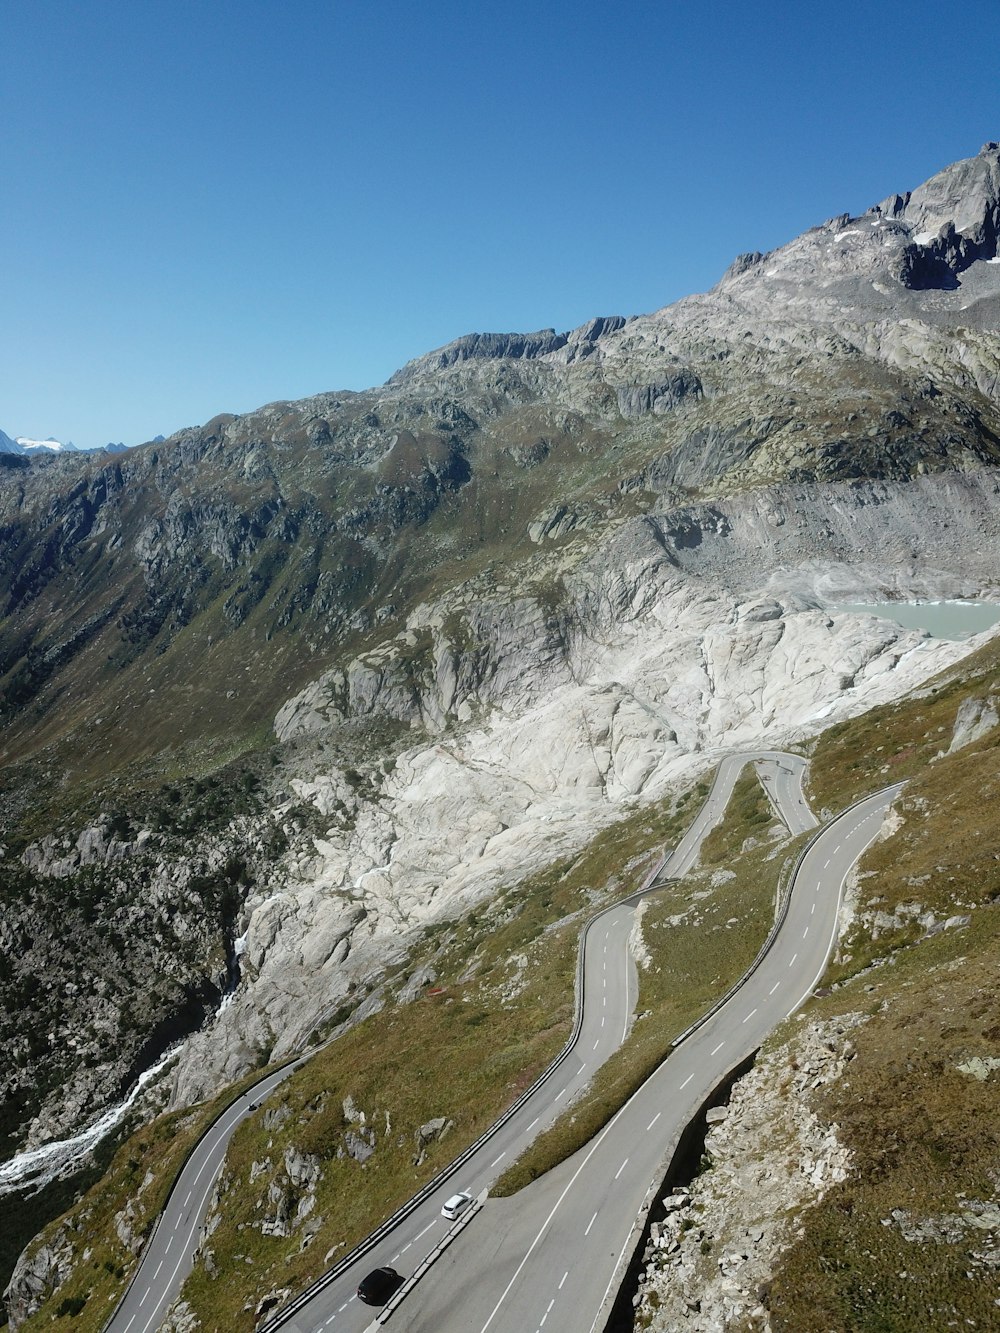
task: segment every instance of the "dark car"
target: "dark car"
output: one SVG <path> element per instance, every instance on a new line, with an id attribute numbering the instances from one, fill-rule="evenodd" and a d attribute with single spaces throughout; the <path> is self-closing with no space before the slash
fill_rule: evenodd
<path id="1" fill-rule="evenodd" d="M 380 1306 L 385 1304 L 404 1282 L 404 1278 L 390 1267 L 380 1267 L 369 1273 L 362 1281 L 357 1290 L 358 1298 L 369 1305 Z"/>

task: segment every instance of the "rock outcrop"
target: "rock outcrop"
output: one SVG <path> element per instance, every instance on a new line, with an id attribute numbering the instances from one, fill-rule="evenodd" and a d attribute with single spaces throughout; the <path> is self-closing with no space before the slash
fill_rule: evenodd
<path id="1" fill-rule="evenodd" d="M 948 753 L 954 752 L 976 742 L 995 728 L 1000 722 L 995 698 L 991 697 L 985 700 L 968 698 L 963 700 L 959 708 Z"/>
<path id="2" fill-rule="evenodd" d="M 735 1087 L 728 1107 L 709 1110 L 705 1168 L 690 1185 L 665 1199 L 662 1220 L 653 1224 L 639 1307 L 648 1329 L 669 1333 L 681 1328 L 694 1333 L 717 1333 L 737 1327 L 763 1332 L 771 1327 L 763 1298 L 778 1255 L 794 1239 L 797 1213 L 821 1197 L 830 1184 L 847 1178 L 851 1160 L 837 1139 L 837 1126 L 818 1119 L 808 1102 L 811 1091 L 835 1083 L 854 1053 L 849 1032 L 864 1020 L 862 1015 L 845 1015 L 835 1020 L 809 1023 L 782 1046 L 768 1051 Z"/>
<path id="3" fill-rule="evenodd" d="M 50 1242 L 39 1246 L 31 1252 L 25 1251 L 20 1257 L 3 1294 L 11 1327 L 16 1329 L 41 1307 L 51 1294 L 56 1291 L 72 1270 L 74 1256 L 72 1246 L 63 1232 L 57 1232 Z"/>

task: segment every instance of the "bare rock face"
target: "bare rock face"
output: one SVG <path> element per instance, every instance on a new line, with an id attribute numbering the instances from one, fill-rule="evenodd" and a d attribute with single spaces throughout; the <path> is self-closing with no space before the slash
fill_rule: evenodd
<path id="1" fill-rule="evenodd" d="M 349 785 L 341 772 L 313 770 L 295 783 L 296 794 L 316 811 L 321 828 L 269 892 L 250 898 L 241 955 L 244 983 L 214 1026 L 192 1041 L 178 1063 L 173 1096 L 178 1104 L 207 1094 L 223 1076 L 234 1077 L 270 1031 L 278 1056 L 294 1050 L 350 995 L 376 993 L 383 967 L 405 949 L 409 931 L 490 897 L 507 879 L 576 849 L 602 823 L 694 776 L 715 748 L 785 743 L 905 691 L 969 651 L 970 645 L 936 640 L 886 621 L 828 612 L 827 600 L 964 595 L 993 586 L 992 550 L 1000 548 L 1000 519 L 992 476 L 979 475 L 830 487 L 819 498 L 804 488 L 776 489 L 630 521 L 562 567 L 558 604 L 511 593 L 497 582 L 481 600 L 448 599 L 413 610 L 424 666 L 416 671 L 409 632 L 357 667 L 369 685 L 362 691 L 348 687 L 356 667 L 308 687 L 280 711 L 275 726 L 285 738 L 333 735 L 355 715 L 402 718 L 420 740 L 398 754 L 389 773 L 373 766 Z"/>
<path id="2" fill-rule="evenodd" d="M 948 753 L 952 753 L 981 739 L 996 727 L 1000 722 L 995 699 L 991 697 L 987 700 L 965 699 L 960 704 Z"/>
<path id="3" fill-rule="evenodd" d="M 202 1326 L 200 1321 L 185 1301 L 177 1301 L 167 1312 L 163 1322 L 160 1327 L 159 1333 L 193 1333 Z"/>
<path id="4" fill-rule="evenodd" d="M 300 1228 L 314 1210 L 316 1201 L 315 1187 L 322 1174 L 319 1160 L 314 1154 L 303 1154 L 292 1145 L 285 1149 L 283 1157 L 283 1170 L 270 1180 L 266 1192 L 265 1216 L 258 1225 L 264 1236 L 287 1237 Z M 261 1174 L 268 1164 L 255 1164 L 251 1174 L 251 1184 L 256 1174 Z"/>
<path id="5" fill-rule="evenodd" d="M 728 1107 L 708 1111 L 710 1132 L 704 1148 L 712 1163 L 689 1187 L 665 1199 L 663 1220 L 654 1225 L 639 1307 L 649 1329 L 664 1333 L 683 1328 L 694 1333 L 715 1333 L 739 1326 L 765 1331 L 771 1326 L 758 1294 L 765 1287 L 778 1255 L 794 1238 L 795 1212 L 819 1199 L 832 1183 L 845 1179 L 850 1166 L 847 1152 L 838 1141 L 836 1125 L 821 1122 L 809 1108 L 808 1092 L 837 1080 L 854 1053 L 849 1032 L 865 1019 L 861 1014 L 805 1025 L 784 1047 L 768 1052 L 736 1086 Z"/>
<path id="6" fill-rule="evenodd" d="M 40 1246 L 30 1254 L 26 1251 L 19 1259 L 4 1294 L 10 1327 L 15 1330 L 36 1312 L 73 1270 L 73 1247 L 63 1233 L 58 1231 L 49 1244 Z"/>
<path id="7" fill-rule="evenodd" d="M 454 1122 L 445 1116 L 434 1118 L 419 1127 L 415 1135 L 416 1150 L 412 1159 L 413 1166 L 420 1166 L 426 1158 L 426 1150 L 431 1143 L 441 1141 L 453 1127 Z"/>

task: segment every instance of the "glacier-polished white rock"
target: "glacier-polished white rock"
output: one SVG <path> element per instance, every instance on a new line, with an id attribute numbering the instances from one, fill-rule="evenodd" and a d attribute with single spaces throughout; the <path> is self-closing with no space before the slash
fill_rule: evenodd
<path id="1" fill-rule="evenodd" d="M 642 591 L 619 578 L 614 608 L 590 619 L 559 661 L 525 663 L 523 705 L 515 706 L 508 660 L 494 699 L 477 683 L 479 721 L 420 742 L 400 756 L 372 801 L 347 792 L 339 772 L 311 773 L 295 783 L 296 797 L 328 815 L 349 794 L 355 818 L 313 839 L 312 855 L 290 872 L 281 890 L 250 906 L 242 987 L 214 1024 L 191 1041 L 176 1070 L 173 1098 L 179 1104 L 205 1095 L 248 1064 L 262 1042 L 276 1058 L 299 1048 L 313 1029 L 353 997 L 371 990 L 389 962 L 401 960 L 416 928 L 462 910 L 586 842 L 601 827 L 641 803 L 668 794 L 712 765 L 719 750 L 794 743 L 841 718 L 902 694 L 969 651 L 973 644 L 938 641 L 873 617 L 830 613 L 803 594 L 804 575 L 794 595 L 783 599 L 770 579 L 767 596 L 758 589 L 731 591 L 717 580 L 701 580 L 638 560 L 629 572 Z M 517 641 L 536 644 L 545 638 L 543 617 L 530 633 L 525 605 L 517 610 Z M 424 718 L 434 710 L 415 704 Z"/>

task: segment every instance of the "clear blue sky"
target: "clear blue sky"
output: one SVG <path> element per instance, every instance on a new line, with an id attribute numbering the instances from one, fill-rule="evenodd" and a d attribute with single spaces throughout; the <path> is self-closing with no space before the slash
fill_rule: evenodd
<path id="1" fill-rule="evenodd" d="M 468 331 L 569 328 L 596 314 L 646 312 L 714 283 L 737 251 L 771 248 L 839 211 L 858 211 L 1000 137 L 1000 0 L 966 0 L 957 9 L 919 0 L 845 0 L 823 7 L 789 0 L 746 2 L 510 0 L 490 7 L 449 0 L 281 0 L 0 0 L 0 256 L 0 426 L 10 434 L 52 435 L 88 446 L 120 439 L 130 443 L 279 398 L 380 383 L 402 362 Z"/>

